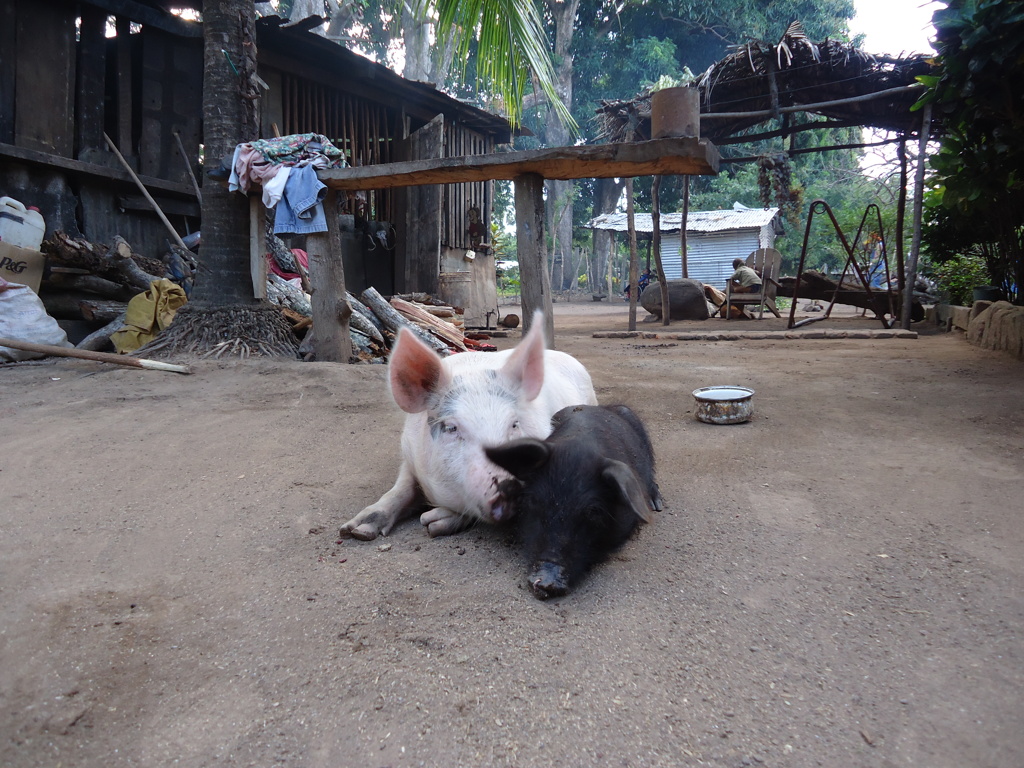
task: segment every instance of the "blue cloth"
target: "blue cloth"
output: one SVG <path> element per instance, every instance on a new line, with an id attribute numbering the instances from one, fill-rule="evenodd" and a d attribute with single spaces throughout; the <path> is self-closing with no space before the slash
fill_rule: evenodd
<path id="1" fill-rule="evenodd" d="M 326 194 L 326 186 L 317 178 L 316 169 L 311 165 L 292 167 L 281 199 L 276 208 L 274 234 L 304 234 L 327 231 L 327 224 L 322 202 Z"/>

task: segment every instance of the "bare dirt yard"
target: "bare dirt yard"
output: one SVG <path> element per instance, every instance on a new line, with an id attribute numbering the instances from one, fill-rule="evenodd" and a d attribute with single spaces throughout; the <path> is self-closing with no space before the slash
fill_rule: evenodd
<path id="1" fill-rule="evenodd" d="M 430 539 L 415 519 L 374 543 L 339 539 L 339 525 L 390 487 L 396 473 L 402 415 L 385 394 L 385 367 L 287 362 L 199 362 L 192 377 L 67 360 L 0 366 L 0 764 L 7 766 L 366 766 L 764 766 L 1016 768 L 1024 764 L 1024 431 L 1024 369 L 1019 362 L 925 327 L 919 339 L 703 341 L 593 338 L 594 331 L 626 329 L 626 304 L 556 304 L 556 344 L 589 367 L 602 403 L 627 403 L 645 419 L 653 439 L 666 509 L 569 595 L 546 603 L 533 598 L 525 582 L 527 567 L 509 530 L 481 526 L 451 538 Z M 712 384 L 743 384 L 756 390 L 751 423 L 714 427 L 694 420 L 692 389 Z M 827 322 L 832 328 L 881 326 L 848 314 Z"/>

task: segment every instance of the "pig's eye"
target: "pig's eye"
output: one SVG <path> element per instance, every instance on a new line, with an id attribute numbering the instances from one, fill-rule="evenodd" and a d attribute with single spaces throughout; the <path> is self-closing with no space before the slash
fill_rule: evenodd
<path id="1" fill-rule="evenodd" d="M 456 434 L 458 430 L 457 426 L 453 424 L 445 423 L 442 426 L 441 431 L 446 434 Z"/>
<path id="2" fill-rule="evenodd" d="M 520 427 L 520 424 L 518 420 L 517 420 L 512 423 L 511 428 L 512 431 L 518 431 Z"/>

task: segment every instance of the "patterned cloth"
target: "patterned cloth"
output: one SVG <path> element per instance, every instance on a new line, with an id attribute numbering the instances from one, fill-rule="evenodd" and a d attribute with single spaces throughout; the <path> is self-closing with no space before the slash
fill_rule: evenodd
<path id="1" fill-rule="evenodd" d="M 347 166 L 344 153 L 333 145 L 326 136 L 313 133 L 287 135 L 279 138 L 263 139 L 250 142 L 250 146 L 264 157 L 266 161 L 274 165 L 300 166 L 310 164 L 317 168 L 338 168 Z"/>

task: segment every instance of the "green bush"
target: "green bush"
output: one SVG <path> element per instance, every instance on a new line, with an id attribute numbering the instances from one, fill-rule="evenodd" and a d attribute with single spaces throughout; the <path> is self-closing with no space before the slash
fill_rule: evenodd
<path id="1" fill-rule="evenodd" d="M 936 265 L 934 269 L 936 279 L 939 285 L 949 296 L 949 303 L 954 305 L 969 306 L 973 303 L 973 288 L 981 286 L 990 285 L 991 279 L 985 261 L 982 257 L 974 255 L 957 255 L 946 261 Z"/>

